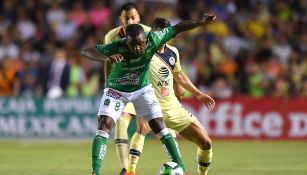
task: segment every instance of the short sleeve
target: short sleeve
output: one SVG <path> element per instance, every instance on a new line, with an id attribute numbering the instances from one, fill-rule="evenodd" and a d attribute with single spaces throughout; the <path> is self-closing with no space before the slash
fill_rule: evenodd
<path id="1" fill-rule="evenodd" d="M 119 48 L 118 50 L 118 46 L 117 42 L 113 42 L 111 43 L 106 45 L 100 44 L 98 44 L 94 47 L 96 47 L 97 51 L 107 56 L 109 56 L 114 55 L 120 53 L 118 52 Z"/>
<path id="2" fill-rule="evenodd" d="M 160 31 L 152 32 L 151 31 L 153 38 L 152 36 L 155 45 L 157 48 L 161 46 L 174 37 L 175 37 L 176 33 L 176 31 L 174 27 L 167 27 L 169 28 L 165 28 Z"/>

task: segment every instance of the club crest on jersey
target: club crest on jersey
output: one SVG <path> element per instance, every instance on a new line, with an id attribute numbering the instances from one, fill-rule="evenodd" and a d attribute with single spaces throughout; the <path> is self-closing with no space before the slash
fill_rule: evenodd
<path id="1" fill-rule="evenodd" d="M 146 51 L 145 56 L 147 58 L 151 58 L 150 55 L 151 55 L 151 51 L 147 50 L 149 51 Z"/>
<path id="2" fill-rule="evenodd" d="M 169 88 L 164 87 L 163 86 L 160 90 L 162 96 L 164 97 L 169 96 Z"/>
<path id="3" fill-rule="evenodd" d="M 106 95 L 117 100 L 121 97 L 121 95 L 113 90 L 112 89 L 108 89 L 107 94 Z"/>
<path id="4" fill-rule="evenodd" d="M 174 57 L 170 57 L 169 59 L 169 63 L 172 65 L 176 64 L 175 63 L 175 58 Z"/>

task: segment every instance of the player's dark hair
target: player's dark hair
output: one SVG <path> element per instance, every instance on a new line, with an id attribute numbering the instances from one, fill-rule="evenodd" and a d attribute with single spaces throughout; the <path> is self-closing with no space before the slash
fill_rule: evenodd
<path id="1" fill-rule="evenodd" d="M 133 37 L 139 36 L 137 35 L 144 33 L 145 35 L 145 32 L 142 26 L 138 24 L 130 24 L 132 25 L 128 25 L 126 29 L 126 35 L 135 38 Z"/>
<path id="2" fill-rule="evenodd" d="M 170 27 L 171 25 L 169 21 L 169 20 L 166 19 L 161 17 L 158 17 L 153 21 L 152 25 L 152 29 L 156 31 L 156 30 L 160 30 L 164 28 Z"/>
<path id="3" fill-rule="evenodd" d="M 128 11 L 132 9 L 136 9 L 137 11 L 137 7 L 136 4 L 132 3 L 133 2 L 130 2 L 123 4 L 120 9 L 119 14 L 120 16 L 123 11 Z"/>

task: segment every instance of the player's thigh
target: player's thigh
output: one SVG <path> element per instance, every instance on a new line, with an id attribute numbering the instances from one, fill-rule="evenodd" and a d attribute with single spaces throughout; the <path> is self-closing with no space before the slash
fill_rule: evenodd
<path id="1" fill-rule="evenodd" d="M 186 128 L 180 132 L 181 135 L 192 142 L 196 144 L 203 149 L 210 149 L 211 147 L 211 140 L 207 132 L 201 123 L 196 119 L 193 123 L 192 123 Z"/>
<path id="2" fill-rule="evenodd" d="M 163 117 L 167 127 L 172 129 L 179 133 L 185 129 L 195 121 L 196 119 L 193 115 L 182 107 L 180 106 L 167 110 L 163 110 Z"/>
<path id="3" fill-rule="evenodd" d="M 150 121 L 150 120 L 155 118 L 162 117 L 162 111 L 160 105 L 152 87 L 145 87 L 137 96 L 136 100 L 133 101 L 133 104 L 135 108 L 137 116 L 140 117 L 144 118 L 146 121 Z"/>
<path id="4" fill-rule="evenodd" d="M 108 95 L 107 91 L 110 89 L 106 88 L 100 102 L 98 113 L 97 115 L 100 116 L 108 116 L 110 117 L 116 122 L 120 116 L 121 116 L 126 104 L 126 103 L 122 98 L 115 96 Z"/>

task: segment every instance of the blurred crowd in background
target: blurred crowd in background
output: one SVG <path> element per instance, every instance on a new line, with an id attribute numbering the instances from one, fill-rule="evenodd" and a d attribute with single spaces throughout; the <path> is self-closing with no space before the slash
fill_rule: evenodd
<path id="1" fill-rule="evenodd" d="M 179 48 L 181 64 L 184 71 L 198 87 L 216 98 L 226 98 L 238 95 L 247 95 L 257 97 L 307 97 L 307 0 L 157 0 L 142 0 L 133 2 L 137 4 L 142 23 L 150 26 L 155 17 L 163 17 L 169 19 L 173 25 L 184 19 L 198 19 L 206 11 L 214 12 L 217 16 L 217 22 L 211 25 L 204 26 L 189 32 L 181 34 L 169 43 Z M 79 96 L 100 96 L 104 86 L 103 67 L 101 63 L 87 60 L 80 56 L 80 49 L 86 45 L 94 45 L 99 42 L 103 42 L 104 36 L 110 29 L 120 25 L 118 19 L 120 6 L 127 1 L 121 0 L 15 0 L 2 0 L 0 4 L 0 96 L 46 96 L 52 98 L 62 96 L 74 97 Z"/>

